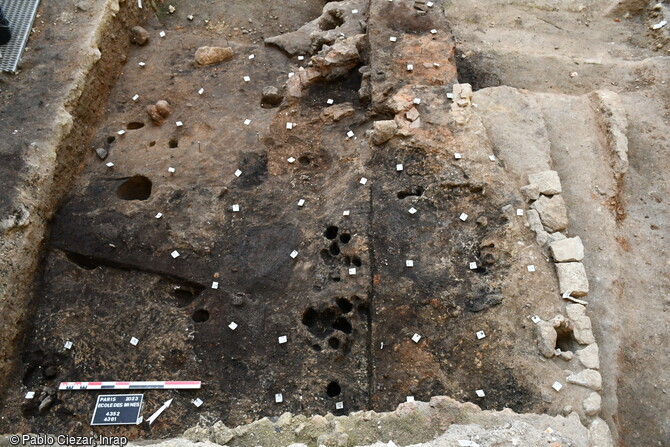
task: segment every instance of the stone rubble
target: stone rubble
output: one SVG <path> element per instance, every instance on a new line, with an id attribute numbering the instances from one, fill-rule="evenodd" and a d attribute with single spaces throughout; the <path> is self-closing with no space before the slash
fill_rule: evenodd
<path id="1" fill-rule="evenodd" d="M 229 47 L 216 47 L 204 46 L 197 49 L 195 55 L 195 61 L 198 66 L 206 66 L 230 60 L 234 55 L 233 49 Z"/>
<path id="2" fill-rule="evenodd" d="M 584 256 L 584 248 L 581 240 L 579 236 L 558 240 L 549 244 L 550 251 L 555 262 L 579 262 L 583 260 Z"/>

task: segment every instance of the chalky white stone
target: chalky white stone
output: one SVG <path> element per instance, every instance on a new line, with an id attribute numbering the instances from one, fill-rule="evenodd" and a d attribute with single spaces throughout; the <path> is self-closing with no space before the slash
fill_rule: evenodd
<path id="1" fill-rule="evenodd" d="M 358 12 L 358 9 L 353 9 L 352 12 L 352 14 L 358 14 L 359 10 Z"/>
<path id="2" fill-rule="evenodd" d="M 419 105 L 421 103 L 421 99 L 419 98 L 414 98 L 413 100 L 413 104 Z"/>
<path id="3" fill-rule="evenodd" d="M 349 216 L 350 214 L 350 210 L 344 210 L 343 212 L 343 216 Z"/>
<path id="4" fill-rule="evenodd" d="M 248 57 L 249 60 L 253 60 L 255 57 L 255 55 L 254 54 L 250 54 Z"/>
<path id="5" fill-rule="evenodd" d="M 288 78 L 292 78 L 295 74 L 294 72 L 289 72 L 288 74 Z"/>
<path id="6" fill-rule="evenodd" d="M 437 30 L 435 29 L 431 29 L 431 34 L 436 34 L 437 32 Z"/>
<path id="7" fill-rule="evenodd" d="M 303 61 L 304 60 L 304 56 L 301 55 L 296 58 L 300 61 Z"/>
<path id="8" fill-rule="evenodd" d="M 531 320 L 536 324 L 540 323 L 542 320 L 539 316 L 535 315 L 531 317 Z"/>
<path id="9" fill-rule="evenodd" d="M 142 68 L 144 68 L 146 65 L 146 63 L 144 62 L 139 62 L 138 65 Z"/>
<path id="10" fill-rule="evenodd" d="M 496 161 L 496 157 L 493 155 L 489 155 L 488 157 L 490 161 L 494 162 Z"/>
<path id="11" fill-rule="evenodd" d="M 287 122 L 286 125 L 286 129 L 291 130 L 293 129 L 293 123 L 291 122 Z"/>

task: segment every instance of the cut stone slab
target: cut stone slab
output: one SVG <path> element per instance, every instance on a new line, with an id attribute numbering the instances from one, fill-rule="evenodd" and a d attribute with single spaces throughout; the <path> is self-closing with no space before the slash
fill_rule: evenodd
<path id="1" fill-rule="evenodd" d="M 560 179 L 557 172 L 552 170 L 548 170 L 529 175 L 528 178 L 529 183 L 537 185 L 540 193 L 546 195 L 551 195 L 560 194 L 562 190 Z"/>
<path id="2" fill-rule="evenodd" d="M 569 262 L 565 263 L 556 263 L 555 265 L 558 277 L 560 293 L 561 295 L 567 292 L 571 292 L 571 296 L 578 297 L 587 295 L 589 291 L 589 284 L 585 269 L 582 263 L 578 262 Z"/>
<path id="3" fill-rule="evenodd" d="M 552 197 L 542 196 L 530 206 L 537 211 L 543 224 L 547 231 L 552 232 L 560 231 L 566 229 L 568 225 L 567 209 L 562 196 L 558 195 Z"/>
<path id="4" fill-rule="evenodd" d="M 585 348 L 580 350 L 576 352 L 576 356 L 585 367 L 591 369 L 599 369 L 599 348 L 596 343 L 592 343 Z"/>
<path id="5" fill-rule="evenodd" d="M 555 262 L 578 262 L 583 260 L 584 256 L 584 250 L 582 242 L 579 236 L 571 238 L 568 238 L 552 242 L 550 245 L 550 251 Z"/>
<path id="6" fill-rule="evenodd" d="M 394 136 L 398 126 L 395 120 L 382 120 L 373 122 L 373 142 L 378 145 L 382 144 L 390 140 Z"/>
<path id="7" fill-rule="evenodd" d="M 599 372 L 595 370 L 589 369 L 585 369 L 579 373 L 570 375 L 566 378 L 567 382 L 578 385 L 582 386 L 587 387 L 596 391 L 600 391 L 602 388 L 602 378 Z"/>
<path id="8" fill-rule="evenodd" d="M 583 406 L 585 413 L 589 416 L 594 416 L 600 413 L 601 408 L 602 400 L 601 396 L 597 393 L 593 391 L 583 402 Z"/>
<path id="9" fill-rule="evenodd" d="M 234 53 L 232 48 L 228 47 L 213 47 L 205 46 L 197 49 L 195 55 L 195 60 L 198 65 L 205 66 L 214 64 L 229 60 L 233 57 Z"/>
<path id="10" fill-rule="evenodd" d="M 538 185 L 534 184 L 530 184 L 521 188 L 520 190 L 525 199 L 529 202 L 534 201 L 538 199 L 540 195 L 540 191 Z"/>
<path id="11" fill-rule="evenodd" d="M 592 327 L 590 318 L 586 316 L 582 316 L 571 320 L 573 329 L 573 335 L 576 341 L 580 344 L 585 345 L 589 345 L 595 343 L 595 339 L 592 331 Z"/>
<path id="12" fill-rule="evenodd" d="M 536 326 L 539 350 L 542 355 L 547 358 L 551 358 L 555 355 L 555 351 L 557 338 L 557 333 L 552 323 L 543 321 L 541 321 Z"/>

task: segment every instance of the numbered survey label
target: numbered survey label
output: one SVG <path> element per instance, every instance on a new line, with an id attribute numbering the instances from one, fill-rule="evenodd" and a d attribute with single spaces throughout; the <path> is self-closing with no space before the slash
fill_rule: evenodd
<path id="1" fill-rule="evenodd" d="M 127 394 L 125 395 L 102 395 L 98 396 L 91 423 L 91 425 L 116 425 L 137 424 L 139 419 L 142 406 L 143 398 L 143 394 Z"/>

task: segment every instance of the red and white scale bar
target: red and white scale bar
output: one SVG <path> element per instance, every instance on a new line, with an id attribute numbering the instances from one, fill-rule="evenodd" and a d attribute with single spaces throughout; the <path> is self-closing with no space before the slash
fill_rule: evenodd
<path id="1" fill-rule="evenodd" d="M 106 390 L 139 389 L 201 389 L 201 381 L 134 381 L 132 382 L 61 382 L 59 386 L 59 390 Z"/>

